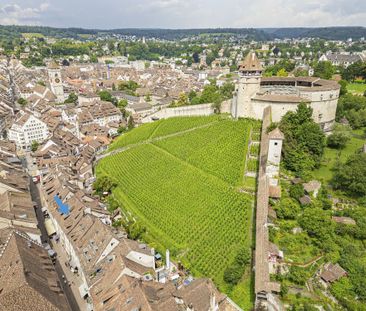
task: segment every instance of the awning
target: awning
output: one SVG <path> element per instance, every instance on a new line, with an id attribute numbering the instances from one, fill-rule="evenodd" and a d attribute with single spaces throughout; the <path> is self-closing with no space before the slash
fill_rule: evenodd
<path id="1" fill-rule="evenodd" d="M 52 235 L 56 234 L 56 230 L 51 219 L 49 218 L 47 218 L 44 223 L 48 236 L 52 236 Z"/>
<path id="2" fill-rule="evenodd" d="M 54 198 L 55 201 L 58 206 L 58 210 L 60 214 L 68 215 L 70 212 L 69 206 L 66 204 L 64 204 L 59 196 L 55 195 Z"/>

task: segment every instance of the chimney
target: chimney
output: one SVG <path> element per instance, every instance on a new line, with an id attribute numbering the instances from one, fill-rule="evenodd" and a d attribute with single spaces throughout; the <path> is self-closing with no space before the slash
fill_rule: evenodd
<path id="1" fill-rule="evenodd" d="M 166 251 L 166 268 L 169 272 L 170 270 L 170 253 L 168 248 Z"/>

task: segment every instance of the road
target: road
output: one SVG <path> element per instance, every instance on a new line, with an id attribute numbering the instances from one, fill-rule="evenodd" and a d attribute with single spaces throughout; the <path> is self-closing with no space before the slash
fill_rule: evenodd
<path id="1" fill-rule="evenodd" d="M 38 221 L 38 225 L 42 235 L 41 236 L 42 243 L 47 242 L 52 248 L 52 243 L 48 237 L 44 223 L 44 217 L 42 211 L 42 207 L 39 190 L 36 184 L 30 179 L 30 190 L 32 201 L 37 203 L 38 208 L 35 208 L 36 216 Z M 59 280 L 62 288 L 65 294 L 71 310 L 74 311 L 80 311 L 80 309 L 66 278 L 64 279 L 61 277 L 66 275 L 59 261 L 56 259 L 55 265 L 55 269 L 58 275 Z M 66 279 L 66 285 L 65 281 Z"/>

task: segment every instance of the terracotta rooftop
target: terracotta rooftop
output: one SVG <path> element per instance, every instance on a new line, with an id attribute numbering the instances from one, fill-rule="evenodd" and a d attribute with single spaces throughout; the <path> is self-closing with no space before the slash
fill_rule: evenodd
<path id="1" fill-rule="evenodd" d="M 261 64 L 254 51 L 250 51 L 243 61 L 239 64 L 239 71 L 262 71 L 263 69 Z"/>
<path id="2" fill-rule="evenodd" d="M 269 133 L 268 134 L 268 138 L 271 139 L 283 140 L 285 139 L 284 135 L 281 130 L 278 127 L 276 128 Z"/>

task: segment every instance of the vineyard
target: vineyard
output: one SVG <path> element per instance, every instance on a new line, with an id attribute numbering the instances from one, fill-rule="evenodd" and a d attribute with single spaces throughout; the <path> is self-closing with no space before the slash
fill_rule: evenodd
<path id="1" fill-rule="evenodd" d="M 161 137 L 178 132 L 183 132 L 178 135 L 137 145 L 127 150 L 102 159 L 97 166 L 97 176 L 108 175 L 119 183 L 113 194 L 119 201 L 126 216 L 133 217 L 147 228 L 147 239 L 154 242 L 164 253 L 164 248 L 169 248 L 174 258 L 180 260 L 198 275 L 210 276 L 220 286 L 223 282 L 223 272 L 231 264 L 239 249 L 245 247 L 250 247 L 251 215 L 252 197 L 238 191 L 236 186 L 242 181 L 250 129 L 255 121 L 243 120 L 235 121 L 217 117 L 201 117 L 197 118 L 175 118 L 145 125 L 132 131 L 121 137 L 124 146 L 155 137 Z M 193 131 L 185 131 L 192 127 Z"/>
<path id="2" fill-rule="evenodd" d="M 113 142 L 109 149 L 111 151 L 130 145 L 139 143 L 151 139 L 169 135 L 174 133 L 181 132 L 193 128 L 202 126 L 206 124 L 214 123 L 216 121 L 220 120 L 226 117 L 216 116 L 196 117 L 181 117 L 173 118 L 165 120 L 161 120 L 151 123 L 144 124 L 135 129 L 124 134 L 117 138 L 117 140 Z"/>

